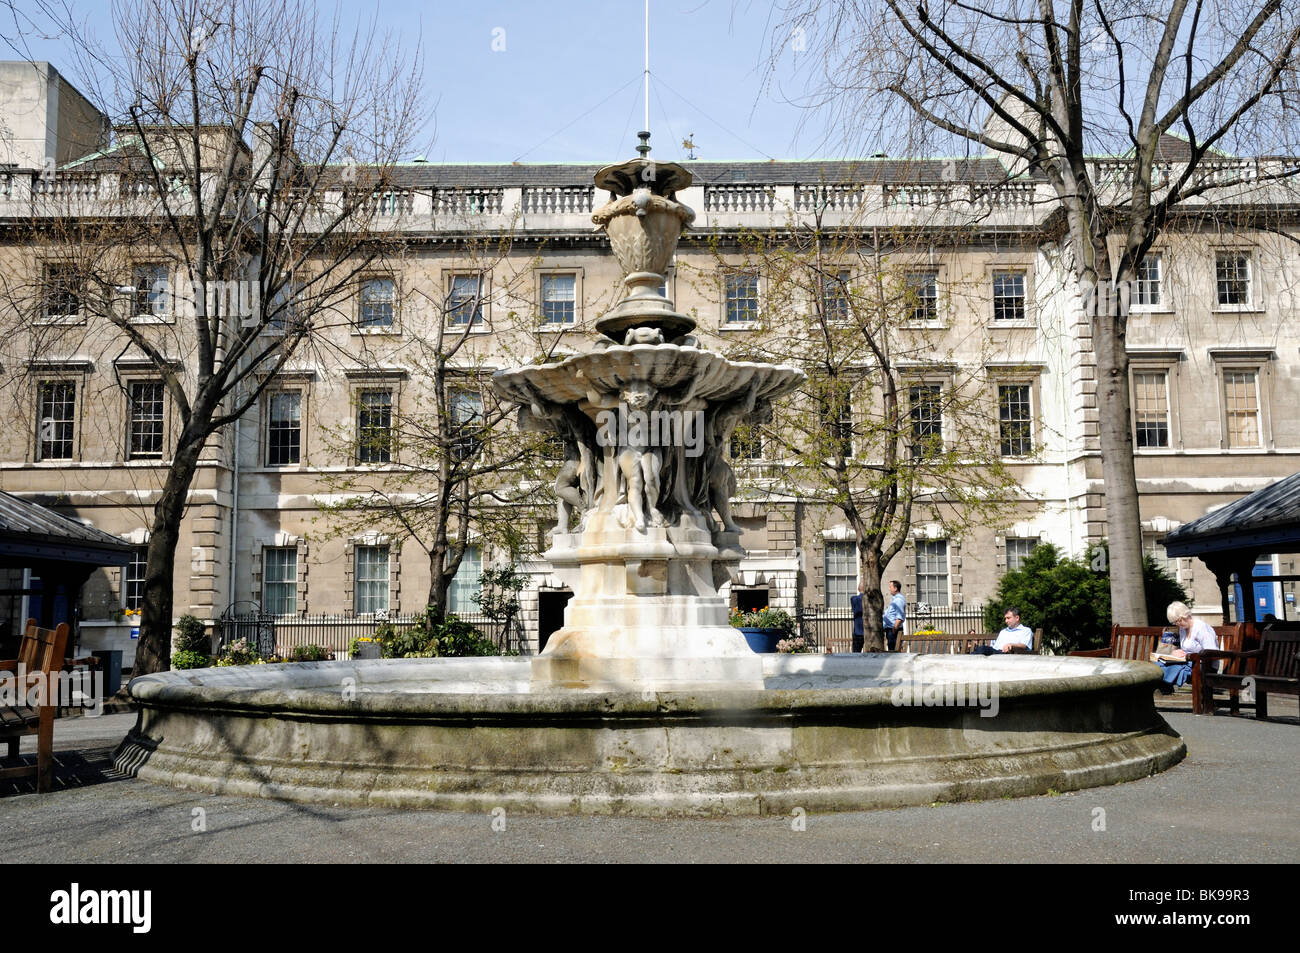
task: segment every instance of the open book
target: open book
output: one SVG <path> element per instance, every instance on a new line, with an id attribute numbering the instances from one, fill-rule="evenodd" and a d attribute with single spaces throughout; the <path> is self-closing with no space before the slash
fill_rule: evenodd
<path id="1" fill-rule="evenodd" d="M 1160 642 L 1156 647 L 1155 651 L 1150 654 L 1149 660 L 1153 662 L 1168 661 L 1185 661 L 1186 653 L 1179 647 L 1176 633 L 1164 632 Z"/>
<path id="2" fill-rule="evenodd" d="M 1150 660 L 1154 662 L 1165 661 L 1186 661 L 1187 654 L 1175 645 L 1162 645 L 1155 651 L 1151 653 Z"/>

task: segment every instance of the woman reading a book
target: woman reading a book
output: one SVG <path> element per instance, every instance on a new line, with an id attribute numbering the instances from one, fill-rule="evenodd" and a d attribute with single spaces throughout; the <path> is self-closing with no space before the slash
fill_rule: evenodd
<path id="1" fill-rule="evenodd" d="M 1156 660 L 1163 670 L 1163 676 L 1159 688 L 1162 694 L 1171 694 L 1177 686 L 1185 684 L 1191 674 L 1192 665 L 1187 659 L 1188 655 L 1219 647 L 1214 631 L 1206 622 L 1194 619 L 1188 606 L 1181 602 L 1172 602 L 1167 609 L 1167 620 L 1178 628 L 1179 646 L 1167 655 Z"/>

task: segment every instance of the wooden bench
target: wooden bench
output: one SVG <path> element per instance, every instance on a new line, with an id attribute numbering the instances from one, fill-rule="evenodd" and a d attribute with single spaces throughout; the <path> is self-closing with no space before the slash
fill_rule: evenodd
<path id="1" fill-rule="evenodd" d="M 37 735 L 37 757 L 35 766 L 24 765 L 0 768 L 0 779 L 36 776 L 38 794 L 50 791 L 53 778 L 53 722 L 58 701 L 58 676 L 63 667 L 69 631 L 65 622 L 53 630 L 39 628 L 34 619 L 29 619 L 16 660 L 0 660 L 0 679 L 7 680 L 6 690 L 0 698 L 0 741 L 7 741 L 7 759 L 18 760 L 21 737 Z"/>
<path id="2" fill-rule="evenodd" d="M 1263 633 L 1259 647 L 1251 650 L 1211 650 L 1200 654 L 1205 660 L 1224 659 L 1225 671 L 1217 673 L 1204 671 L 1197 692 L 1201 712 L 1213 714 L 1215 706 L 1214 694 L 1217 689 L 1229 692 L 1229 709 L 1236 713 L 1242 703 L 1239 696 L 1243 689 L 1253 684 L 1256 718 L 1267 718 L 1267 695 L 1272 694 L 1287 694 L 1300 696 L 1300 631 L 1271 629 Z"/>
<path id="3" fill-rule="evenodd" d="M 998 635 L 988 633 L 977 633 L 963 635 L 947 634 L 931 636 L 917 635 L 899 637 L 898 651 L 920 654 L 967 654 L 979 645 L 991 645 Z M 1028 648 L 1017 646 L 1012 647 L 1011 654 L 1036 654 L 1041 650 L 1043 631 L 1040 627 L 1033 632 L 1033 645 Z"/>
<path id="4" fill-rule="evenodd" d="M 1113 625 L 1109 644 L 1103 648 L 1071 651 L 1068 656 L 1148 661 L 1151 653 L 1155 651 L 1163 632 L 1167 631 L 1172 627 L 1128 627 Z"/>
<path id="5" fill-rule="evenodd" d="M 1176 626 L 1122 626 L 1117 624 L 1112 627 L 1110 644 L 1103 648 L 1070 652 L 1069 656 L 1149 661 L 1149 657 L 1157 648 L 1163 633 L 1173 630 Z M 1244 651 L 1253 635 L 1254 629 L 1247 623 L 1238 623 L 1233 625 L 1212 627 L 1221 648 L 1231 652 Z M 1202 692 L 1203 664 L 1201 654 L 1193 653 L 1186 658 L 1192 665 L 1190 683 L 1192 687 L 1194 713 L 1202 713 Z"/>

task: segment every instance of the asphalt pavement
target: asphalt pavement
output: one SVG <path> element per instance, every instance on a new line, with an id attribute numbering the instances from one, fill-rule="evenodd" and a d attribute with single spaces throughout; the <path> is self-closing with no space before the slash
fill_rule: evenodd
<path id="1" fill-rule="evenodd" d="M 314 806 L 252 798 L 196 794 L 120 776 L 111 766 L 111 750 L 135 721 L 132 714 L 60 720 L 56 728 L 60 789 L 45 795 L 22 793 L 0 797 L 0 830 L 5 830 L 4 862 L 118 863 L 575 862 L 682 862 L 1045 863 L 1293 863 L 1300 859 L 1300 721 L 1290 700 L 1278 700 L 1276 721 L 1259 722 L 1250 716 L 1195 716 L 1172 705 L 1162 713 L 1187 742 L 1189 758 L 1166 773 L 1134 782 L 1056 795 L 878 811 L 767 818 L 657 819 L 469 814 Z"/>

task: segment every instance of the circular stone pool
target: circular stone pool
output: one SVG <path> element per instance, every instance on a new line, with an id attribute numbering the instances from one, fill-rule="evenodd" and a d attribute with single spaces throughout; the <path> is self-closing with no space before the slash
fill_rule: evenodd
<path id="1" fill-rule="evenodd" d="M 1032 656 L 982 657 L 890 655 L 762 656 L 762 689 L 718 687 L 691 691 L 536 689 L 529 658 L 354 661 L 235 667 L 172 672 L 135 679 L 129 692 L 141 707 L 138 723 L 116 753 L 119 768 L 148 780 L 200 791 L 256 795 L 295 801 L 410 808 L 560 813 L 751 814 L 849 810 L 1063 791 L 1132 780 L 1164 770 L 1185 757 L 1185 745 L 1153 708 L 1156 665 L 1118 660 Z"/>

